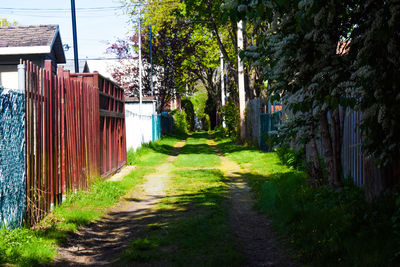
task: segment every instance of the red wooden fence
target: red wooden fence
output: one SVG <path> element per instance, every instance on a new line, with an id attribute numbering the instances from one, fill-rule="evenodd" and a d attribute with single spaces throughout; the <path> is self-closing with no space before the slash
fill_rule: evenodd
<path id="1" fill-rule="evenodd" d="M 98 89 L 99 96 L 100 133 L 100 158 L 101 166 L 100 171 L 103 176 L 107 176 L 113 173 L 126 163 L 126 140 L 124 94 L 124 89 L 97 73 L 79 73 L 75 74 L 70 74 L 71 79 L 84 82 Z"/>
<path id="2" fill-rule="evenodd" d="M 38 222 L 50 209 L 52 204 L 59 204 L 67 193 L 86 188 L 97 177 L 108 175 L 126 163 L 125 136 L 125 127 L 123 103 L 123 95 L 115 85 L 108 85 L 110 91 L 104 90 L 95 83 L 91 83 L 77 75 L 73 75 L 58 67 L 58 75 L 53 75 L 51 61 L 46 61 L 44 70 L 29 62 L 25 62 L 26 70 L 26 172 L 27 186 L 27 223 L 32 225 Z M 103 106 L 104 97 L 113 103 L 110 107 L 118 118 L 104 116 Z M 97 78 L 101 80 L 100 75 L 96 74 Z"/>

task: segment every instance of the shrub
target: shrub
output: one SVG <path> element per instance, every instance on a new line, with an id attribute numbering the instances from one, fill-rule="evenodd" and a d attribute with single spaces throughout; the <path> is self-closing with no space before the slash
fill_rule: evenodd
<path id="1" fill-rule="evenodd" d="M 211 122 L 210 118 L 208 114 L 205 114 L 203 118 L 201 119 L 203 127 L 203 130 L 210 131 L 211 129 Z"/>
<path id="2" fill-rule="evenodd" d="M 284 164 L 288 166 L 289 167 L 299 170 L 306 170 L 306 166 L 305 153 L 303 149 L 301 148 L 297 151 L 291 148 L 287 145 L 278 146 L 275 150 L 279 158 L 282 162 Z"/>
<path id="3" fill-rule="evenodd" d="M 227 134 L 234 140 L 238 140 L 238 139 L 240 135 L 240 116 L 239 107 L 233 102 L 235 101 L 230 101 L 223 107 L 222 108 L 222 113 L 225 119 L 227 130 Z"/>
<path id="4" fill-rule="evenodd" d="M 181 135 L 183 135 L 187 134 L 188 130 L 188 125 L 186 117 L 186 113 L 183 111 L 175 111 L 172 113 L 174 120 L 174 134 Z"/>
<path id="5" fill-rule="evenodd" d="M 181 103 L 182 107 L 182 108 L 186 114 L 186 120 L 188 125 L 188 129 L 189 131 L 193 131 L 194 127 L 194 120 L 195 116 L 193 103 L 188 99 L 183 99 Z"/>

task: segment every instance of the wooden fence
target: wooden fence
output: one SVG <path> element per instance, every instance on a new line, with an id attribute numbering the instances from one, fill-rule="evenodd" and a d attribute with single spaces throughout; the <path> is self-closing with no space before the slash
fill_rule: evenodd
<path id="1" fill-rule="evenodd" d="M 108 79 L 95 72 L 96 73 L 85 73 L 69 74 L 72 80 L 82 82 L 91 85 L 98 90 L 99 98 L 98 106 L 100 137 L 100 172 L 102 176 L 107 176 L 113 173 L 126 163 L 126 139 L 125 116 L 125 109 L 124 90 L 120 87 Z"/>
<path id="2" fill-rule="evenodd" d="M 32 225 L 38 222 L 50 210 L 52 205 L 60 203 L 67 193 L 82 189 L 86 189 L 95 178 L 109 174 L 123 165 L 126 161 L 124 117 L 123 105 L 114 102 L 123 103 L 123 94 L 110 85 L 106 88 L 94 83 L 90 83 L 79 76 L 73 76 L 59 67 L 56 76 L 52 72 L 53 67 L 51 61 L 46 61 L 44 70 L 29 62 L 25 62 L 26 114 L 26 166 L 27 210 L 27 223 Z M 107 119 L 110 117 L 101 110 L 105 100 L 113 110 L 108 115 L 119 115 L 119 120 Z M 101 80 L 100 76 L 96 73 L 97 79 Z"/>

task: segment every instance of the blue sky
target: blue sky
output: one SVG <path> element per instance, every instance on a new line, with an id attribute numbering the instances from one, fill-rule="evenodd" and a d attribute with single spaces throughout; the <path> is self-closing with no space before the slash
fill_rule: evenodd
<path id="1" fill-rule="evenodd" d="M 117 7 L 122 6 L 118 0 L 75 0 L 77 11 L 78 54 L 80 59 L 90 58 L 111 57 L 104 54 L 109 42 L 111 42 L 117 38 L 123 38 L 132 28 L 128 14 L 124 14 L 123 10 L 118 8 L 103 8 L 106 7 Z M 63 44 L 67 44 L 72 47 L 73 43 L 72 34 L 72 27 L 70 5 L 71 0 L 1 0 L 0 11 L 0 18 L 6 18 L 11 21 L 16 20 L 20 25 L 59 24 Z M 73 59 L 73 49 L 71 48 L 66 54 L 67 59 Z"/>

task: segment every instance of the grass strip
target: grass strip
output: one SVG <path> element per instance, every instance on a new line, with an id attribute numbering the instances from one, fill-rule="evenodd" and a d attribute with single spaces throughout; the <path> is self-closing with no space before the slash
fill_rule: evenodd
<path id="1" fill-rule="evenodd" d="M 205 132 L 197 132 L 193 134 L 193 136 L 188 138 L 185 146 L 181 150 L 179 155 L 175 161 L 174 164 L 175 167 L 190 167 L 195 168 L 208 167 L 212 167 L 216 166 L 220 164 L 220 159 L 210 146 L 206 143 L 210 136 Z"/>
<path id="2" fill-rule="evenodd" d="M 118 202 L 123 195 L 143 181 L 144 176 L 154 171 L 154 167 L 161 162 L 172 153 L 174 143 L 179 140 L 171 137 L 165 137 L 156 142 L 146 145 L 136 153 L 131 150 L 128 154 L 129 163 L 137 163 L 137 168 L 126 176 L 120 181 L 106 181 L 98 180 L 93 183 L 88 191 L 79 191 L 75 194 L 68 195 L 66 200 L 62 205 L 58 206 L 50 213 L 37 225 L 31 229 L 26 227 L 19 229 L 0 229 L 0 265 L 5 264 L 15 264 L 21 266 L 31 266 L 50 263 L 56 255 L 56 247 L 65 242 L 67 232 L 74 232 L 81 226 L 100 219 L 111 206 Z"/>
<path id="3" fill-rule="evenodd" d="M 222 171 L 214 169 L 205 169 L 201 170 L 178 170 L 174 172 L 171 178 L 167 196 L 163 199 L 154 213 L 154 222 L 147 224 L 147 230 L 144 236 L 133 241 L 122 256 L 122 261 L 129 264 L 144 263 L 151 265 L 170 266 L 239 266 L 243 264 L 243 257 L 233 240 L 231 231 L 226 224 L 227 212 L 224 206 L 225 195 L 228 188 Z"/>
<path id="4" fill-rule="evenodd" d="M 400 239 L 400 194 L 388 195 L 377 199 L 372 203 L 365 203 L 362 189 L 349 184 L 346 185 L 344 191 L 336 191 L 324 186 L 316 188 L 310 187 L 306 182 L 306 174 L 284 165 L 280 162 L 276 153 L 266 153 L 250 148 L 238 146 L 226 139 L 218 141 L 218 147 L 224 152 L 227 157 L 239 163 L 250 171 L 244 175 L 258 197 L 256 205 L 259 210 L 269 215 L 277 232 L 290 244 L 298 261 L 307 266 L 400 266 L 400 253 L 399 249 Z"/>

